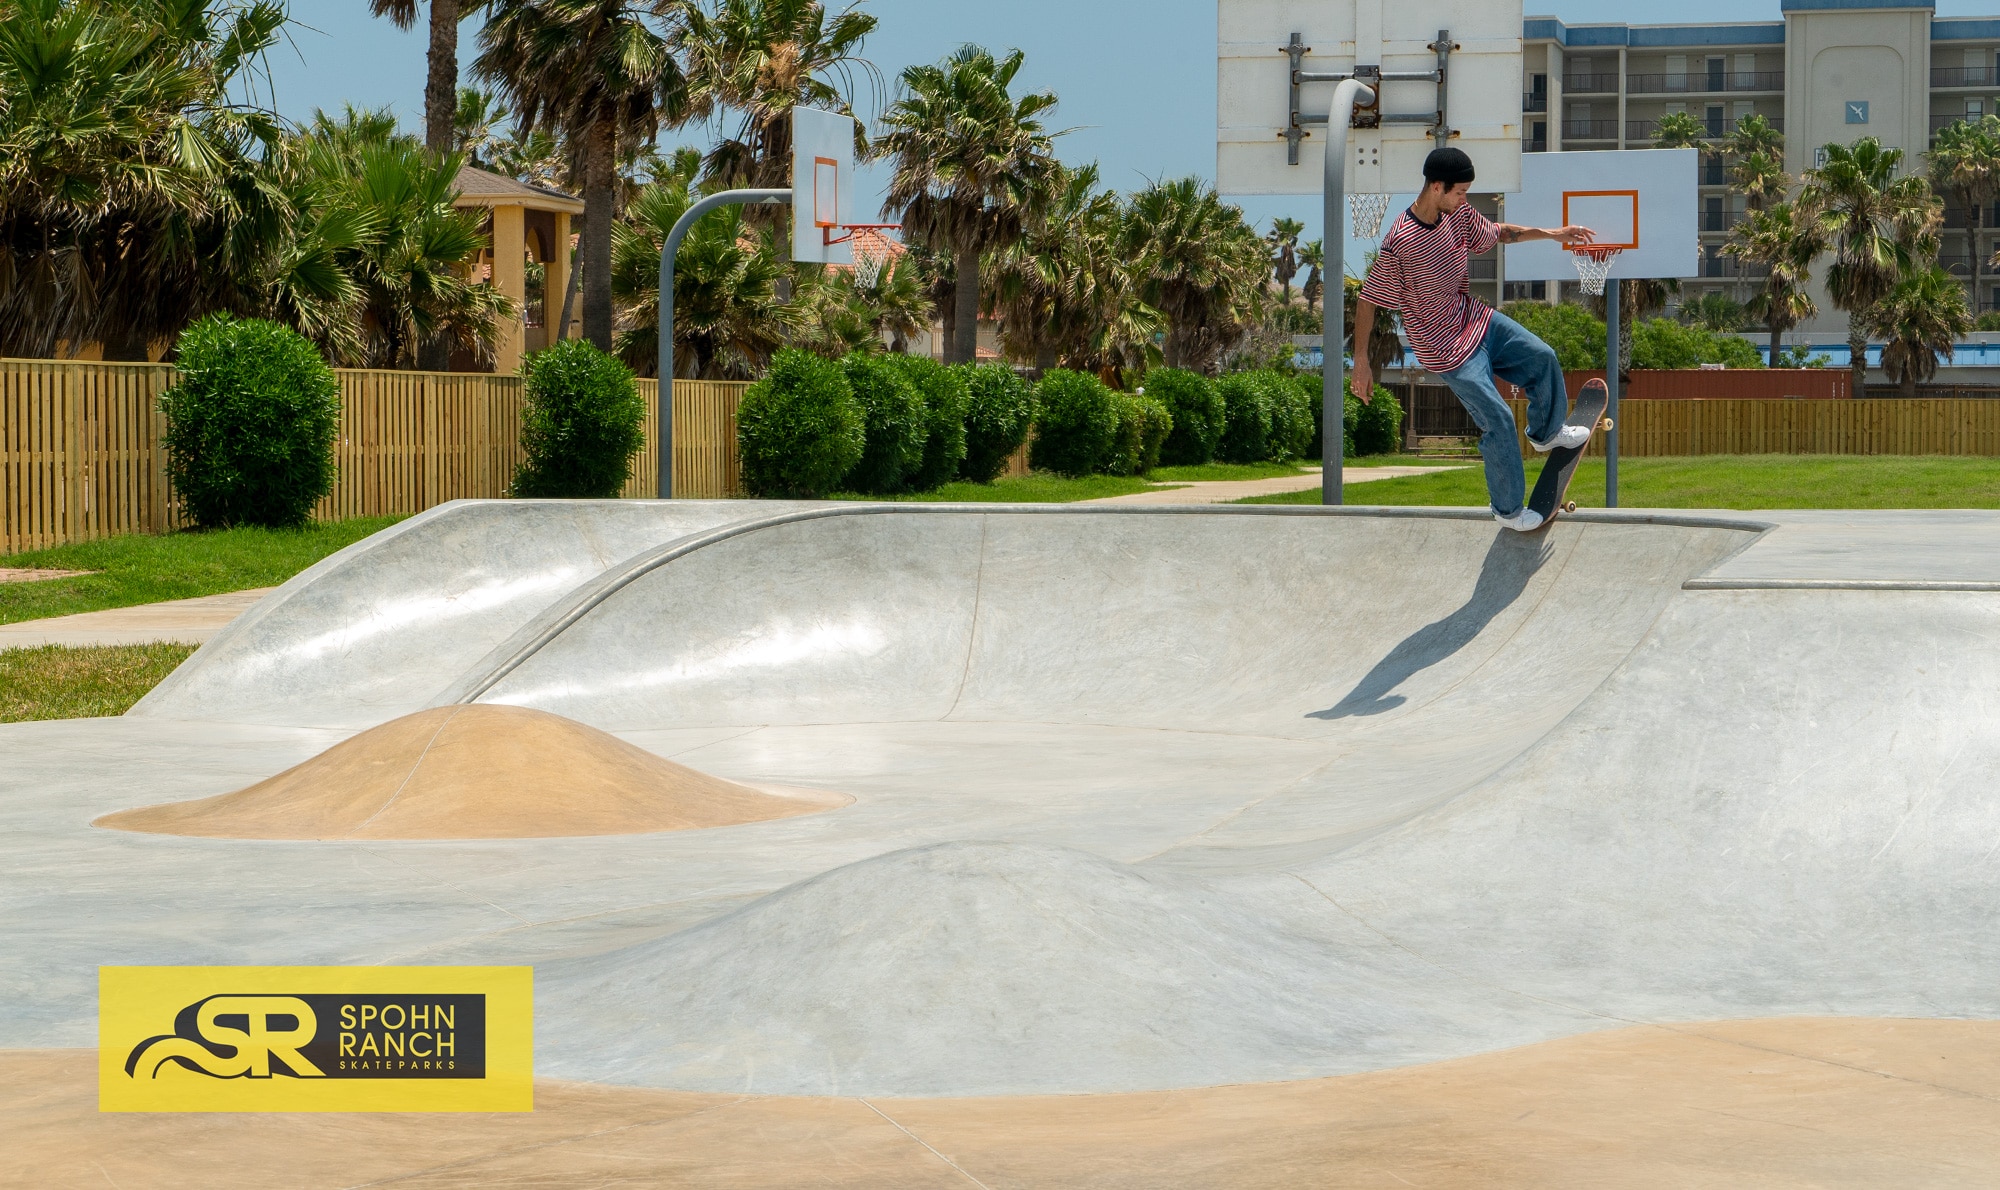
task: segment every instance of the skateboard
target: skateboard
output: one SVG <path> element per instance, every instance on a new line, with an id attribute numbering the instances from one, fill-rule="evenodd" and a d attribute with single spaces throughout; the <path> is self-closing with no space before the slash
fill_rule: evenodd
<path id="1" fill-rule="evenodd" d="M 1545 526 L 1563 512 L 1575 512 L 1577 504 L 1566 500 L 1567 489 L 1583 454 L 1589 444 L 1587 439 L 1584 446 L 1554 449 L 1548 455 L 1528 501 L 1528 507 L 1541 514 Z M 1604 416 L 1608 403 L 1608 390 L 1603 380 L 1593 378 L 1584 385 L 1566 421 L 1566 425 L 1590 425 L 1597 430 L 1610 430 L 1612 419 Z"/>

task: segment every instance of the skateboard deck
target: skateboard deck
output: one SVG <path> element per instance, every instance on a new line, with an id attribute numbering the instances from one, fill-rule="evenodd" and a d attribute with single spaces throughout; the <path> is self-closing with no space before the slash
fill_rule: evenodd
<path id="1" fill-rule="evenodd" d="M 1567 489 L 1588 443 L 1587 439 L 1583 446 L 1553 450 L 1548 455 L 1528 501 L 1528 507 L 1541 514 L 1544 524 L 1551 522 L 1562 512 L 1573 512 L 1577 505 L 1566 500 Z M 1608 390 L 1603 380 L 1592 379 L 1584 385 L 1566 421 L 1565 425 L 1585 425 L 1604 430 L 1611 428 L 1611 420 L 1604 416 L 1608 403 Z"/>

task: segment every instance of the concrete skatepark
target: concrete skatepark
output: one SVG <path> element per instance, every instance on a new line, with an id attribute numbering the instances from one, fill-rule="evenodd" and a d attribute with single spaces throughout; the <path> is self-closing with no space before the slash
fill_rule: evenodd
<path id="1" fill-rule="evenodd" d="M 541 1099 L 535 1127 L 600 1137 L 642 1119 L 766 1117 L 649 1155 L 762 1136 L 764 1172 L 698 1161 L 660 1179 L 796 1185 L 801 1170 L 862 1184 L 1189 1184 L 1683 1184 L 1991 1184 L 2000 1164 L 2000 968 L 1994 691 L 2000 688 L 2000 515 L 1985 513 L 1582 514 L 1525 537 L 1458 510 L 458 502 L 336 554 L 257 603 L 123 718 L 0 727 L 5 972 L 0 1027 L 18 1095 L 0 1110 L 43 1136 L 4 1176 L 57 1182 L 84 1154 L 158 1174 L 165 1134 L 43 1092 L 94 1039 L 98 964 L 533 964 Z M 348 1122 L 218 1118 L 174 1167 L 252 1178 L 265 1152 L 323 1161 L 325 1184 L 357 1184 Z M 474 1155 L 425 1175 L 440 1184 L 577 1157 L 574 1145 L 484 1166 L 476 1122 L 403 1116 L 368 1134 L 376 1161 L 422 1140 Z M 1501 1115 L 1515 1103 L 1572 1123 L 1534 1143 Z M 1091 1145 L 1124 1145 L 1124 1165 L 1092 1166 Z"/>

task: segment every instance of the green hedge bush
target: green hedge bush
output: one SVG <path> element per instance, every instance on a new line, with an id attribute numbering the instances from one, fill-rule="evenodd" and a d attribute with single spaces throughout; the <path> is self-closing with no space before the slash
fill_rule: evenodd
<path id="1" fill-rule="evenodd" d="M 189 325 L 178 342 L 179 383 L 161 396 L 168 474 L 188 514 L 202 528 L 240 526 L 296 527 L 308 519 L 315 504 L 331 490 L 337 470 L 332 450 L 340 414 L 339 383 L 313 345 L 294 331 L 270 322 L 214 314 Z"/>
<path id="2" fill-rule="evenodd" d="M 1315 439 L 1315 402 L 1294 379 L 1274 371 L 1251 372 L 1253 382 L 1263 387 L 1271 418 L 1265 457 L 1270 461 L 1287 462 L 1306 457 Z"/>
<path id="3" fill-rule="evenodd" d="M 1225 408 L 1225 425 L 1216 456 L 1224 462 L 1245 463 L 1261 461 L 1267 457 L 1272 423 L 1272 410 L 1265 385 L 1247 371 L 1223 376 L 1215 386 Z"/>
<path id="4" fill-rule="evenodd" d="M 1121 393 L 1114 393 L 1119 417 L 1117 440 L 1105 469 L 1113 475 L 1144 475 L 1160 464 L 1161 447 L 1172 431 L 1173 417 L 1166 404 L 1149 393 Z"/>
<path id="5" fill-rule="evenodd" d="M 843 480 L 843 487 L 866 494 L 889 495 L 905 492 L 922 469 L 928 433 L 925 400 L 901 367 L 882 356 L 856 354 L 848 356 L 840 363 L 864 416 L 865 442 L 861 457 Z"/>
<path id="6" fill-rule="evenodd" d="M 1694 368 L 1704 364 L 1719 364 L 1732 368 L 1755 368 L 1764 366 L 1763 354 L 1750 342 L 1735 335 L 1714 332 L 1698 326 L 1683 325 L 1671 319 L 1657 318 L 1636 323 L 1633 328 L 1631 367 L 1635 369 L 1677 369 Z"/>
<path id="7" fill-rule="evenodd" d="M 753 496 L 817 499 L 836 489 L 861 456 L 865 445 L 864 416 L 840 364 L 806 351 L 788 348 L 778 352 L 766 377 L 746 390 L 738 412 L 739 451 L 743 482 Z"/>
<path id="8" fill-rule="evenodd" d="M 957 474 L 967 450 L 966 424 L 970 400 L 969 388 L 963 373 L 924 356 L 889 354 L 881 357 L 900 369 L 924 399 L 927 434 L 921 463 L 907 481 L 914 491 L 931 491 L 951 481 Z"/>
<path id="9" fill-rule="evenodd" d="M 978 483 L 991 483 L 1026 439 L 1036 411 L 1033 387 L 1009 367 L 998 364 L 977 365 L 963 364 L 952 367 L 967 382 L 969 405 L 965 421 L 966 451 L 958 472 L 962 478 Z"/>
<path id="10" fill-rule="evenodd" d="M 1606 324 L 1578 305 L 1568 302 L 1553 304 L 1529 300 L 1520 300 L 1504 304 L 1502 311 L 1552 347 L 1557 353 L 1561 366 L 1566 370 L 1602 369 L 1605 365 L 1607 345 Z"/>
<path id="11" fill-rule="evenodd" d="M 1163 402 L 1172 417 L 1172 429 L 1160 452 L 1160 460 L 1167 465 L 1201 465 L 1213 460 L 1225 427 L 1226 409 L 1213 381 L 1195 372 L 1176 368 L 1157 368 L 1145 374 L 1144 393 Z"/>
<path id="12" fill-rule="evenodd" d="M 1111 462 L 1119 430 L 1120 416 L 1113 392 L 1095 376 L 1060 368 L 1048 371 L 1036 387 L 1036 403 L 1039 411 L 1035 437 L 1030 449 L 1031 467 L 1079 478 L 1104 469 Z"/>
<path id="13" fill-rule="evenodd" d="M 517 470 L 510 492 L 518 497 L 588 498 L 605 499 L 617 497 L 630 475 L 632 459 L 643 445 L 645 409 L 630 369 L 586 340 L 565 340 L 529 356 L 521 364 L 526 398 L 520 439 L 526 456 Z"/>
<path id="14" fill-rule="evenodd" d="M 1350 417 L 1348 434 L 1354 457 L 1399 453 L 1403 447 L 1403 410 L 1401 404 L 1387 387 L 1377 384 L 1373 389 L 1371 403 L 1363 405 L 1353 396 L 1350 377 L 1347 386 Z"/>

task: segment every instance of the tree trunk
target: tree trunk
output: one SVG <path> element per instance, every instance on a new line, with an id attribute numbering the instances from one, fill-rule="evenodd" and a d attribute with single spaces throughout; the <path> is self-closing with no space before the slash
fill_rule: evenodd
<path id="1" fill-rule="evenodd" d="M 615 126 L 609 118 L 599 118 L 588 128 L 585 152 L 585 208 L 580 244 L 583 270 L 582 297 L 583 337 L 603 351 L 611 352 L 614 319 L 610 264 L 615 206 Z"/>
<path id="2" fill-rule="evenodd" d="M 1916 368 L 1907 366 L 1902 373 L 1898 382 L 1900 395 L 1905 398 L 1915 398 L 1917 394 L 1917 383 Z"/>
<path id="3" fill-rule="evenodd" d="M 553 329 L 550 342 L 560 342 L 566 337 L 575 314 L 575 304 L 578 294 L 581 270 L 579 260 L 573 252 L 561 308 L 560 320 Z M 562 252 L 571 253 L 571 248 L 566 242 L 557 249 Z"/>
<path id="4" fill-rule="evenodd" d="M 458 67 L 456 54 L 460 11 L 460 0 L 430 0 L 430 42 L 425 100 L 426 144 L 433 153 L 446 154 L 453 148 Z"/>
<path id="5" fill-rule="evenodd" d="M 1058 367 L 1057 352 L 1052 344 L 1043 344 L 1037 347 L 1035 358 L 1035 367 L 1039 375 Z"/>
<path id="6" fill-rule="evenodd" d="M 1848 342 L 1850 349 L 1850 362 L 1852 395 L 1857 398 L 1866 397 L 1865 387 L 1867 363 L 1866 347 L 1867 337 L 1861 323 L 1861 311 L 1850 312 Z"/>
<path id="7" fill-rule="evenodd" d="M 977 346 L 979 291 L 979 251 L 975 248 L 960 246 L 956 253 L 955 266 L 956 282 L 954 298 L 954 317 L 945 352 L 945 363 L 976 363 Z"/>
<path id="8" fill-rule="evenodd" d="M 1966 224 L 1971 293 L 1971 312 L 1974 319 L 1978 318 L 1981 312 L 1980 266 L 1981 262 L 1977 233 L 1981 225 L 1983 212 L 1982 207 L 1968 202 Z"/>
<path id="9" fill-rule="evenodd" d="M 1770 352 L 1767 366 L 1777 367 L 1781 347 L 1782 331 L 1779 323 L 1774 317 L 1767 320 L 1769 326 L 1770 340 Z"/>

